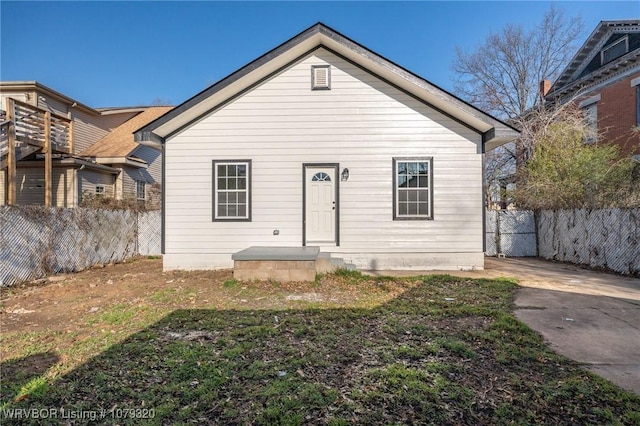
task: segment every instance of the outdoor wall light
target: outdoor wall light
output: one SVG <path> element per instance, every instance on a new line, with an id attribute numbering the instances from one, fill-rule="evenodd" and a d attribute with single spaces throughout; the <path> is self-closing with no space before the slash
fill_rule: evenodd
<path id="1" fill-rule="evenodd" d="M 341 174 L 341 180 L 343 181 L 347 181 L 349 177 L 349 172 L 348 168 L 344 168 Z"/>

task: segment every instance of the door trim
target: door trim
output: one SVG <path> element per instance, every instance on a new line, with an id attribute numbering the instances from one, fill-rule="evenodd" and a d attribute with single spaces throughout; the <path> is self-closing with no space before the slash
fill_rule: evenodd
<path id="1" fill-rule="evenodd" d="M 307 168 L 319 167 L 330 168 L 334 168 L 335 172 L 334 176 L 335 194 L 336 201 L 335 218 L 335 245 L 340 247 L 340 238 L 339 240 L 340 232 L 340 206 L 339 183 L 340 179 L 339 170 L 339 163 L 303 163 L 302 166 L 302 246 L 306 246 L 306 183 L 307 185 L 306 176 L 306 172 Z"/>

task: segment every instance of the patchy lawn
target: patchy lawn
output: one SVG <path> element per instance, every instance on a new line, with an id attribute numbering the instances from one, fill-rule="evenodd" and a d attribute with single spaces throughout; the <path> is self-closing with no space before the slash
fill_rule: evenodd
<path id="1" fill-rule="evenodd" d="M 48 422 L 59 423 L 154 424 L 470 424 L 640 424 L 640 397 L 623 391 L 546 348 L 541 338 L 511 315 L 514 284 L 507 280 L 475 280 L 442 276 L 399 278 L 374 278 L 346 272 L 320 277 L 314 283 L 236 282 L 228 271 L 162 273 L 160 259 L 139 259 L 129 263 L 69 275 L 60 281 L 2 291 L 0 423 L 10 415 L 23 417 L 18 423 L 41 423 L 34 415 L 49 416 Z"/>

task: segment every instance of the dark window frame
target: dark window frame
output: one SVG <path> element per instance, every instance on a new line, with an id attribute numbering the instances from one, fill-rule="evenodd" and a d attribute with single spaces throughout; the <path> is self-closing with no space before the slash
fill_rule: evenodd
<path id="1" fill-rule="evenodd" d="M 392 160 L 392 176 L 393 180 L 392 184 L 393 200 L 393 220 L 434 220 L 433 189 L 433 183 L 434 179 L 433 174 L 433 157 L 426 156 L 424 157 L 394 157 Z M 399 176 L 398 167 L 398 163 L 427 163 L 428 168 L 427 173 L 428 178 L 426 187 L 419 186 L 420 179 L 418 177 L 418 185 L 414 188 L 425 188 L 428 192 L 428 210 L 427 214 L 414 214 L 416 215 L 402 214 L 399 211 L 399 191 L 403 190 L 399 188 L 398 181 Z M 406 204 L 410 204 L 408 200 Z"/>
<path id="2" fill-rule="evenodd" d="M 212 221 L 217 222 L 252 222 L 252 160 L 248 159 L 234 159 L 224 160 L 212 160 Z M 220 189 L 217 168 L 220 165 L 246 165 L 246 184 L 244 189 L 240 188 Z M 229 194 L 233 193 L 237 195 L 243 192 L 246 194 L 246 216 L 220 216 L 218 210 L 218 204 L 219 194 L 223 192 Z M 225 176 L 227 179 L 229 176 Z"/>
<path id="3" fill-rule="evenodd" d="M 628 34 L 614 41 L 608 45 L 603 47 L 600 52 L 601 65 L 604 65 L 622 56 L 623 56 L 629 52 L 629 39 Z M 605 58 L 606 52 L 610 51 L 620 45 L 624 45 L 624 52 L 613 57 L 609 58 Z"/>

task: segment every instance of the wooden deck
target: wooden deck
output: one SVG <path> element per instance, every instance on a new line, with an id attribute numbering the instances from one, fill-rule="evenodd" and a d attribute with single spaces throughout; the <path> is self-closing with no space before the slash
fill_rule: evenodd
<path id="1" fill-rule="evenodd" d="M 17 162 L 33 154 L 39 153 L 44 155 L 43 167 L 45 171 L 45 205 L 49 207 L 51 203 L 51 162 L 53 154 L 72 154 L 74 150 L 72 120 L 66 117 L 52 113 L 47 110 L 10 98 L 6 98 L 6 110 L 0 114 L 0 170 L 7 169 L 7 205 L 15 204 L 16 196 L 16 172 Z"/>

